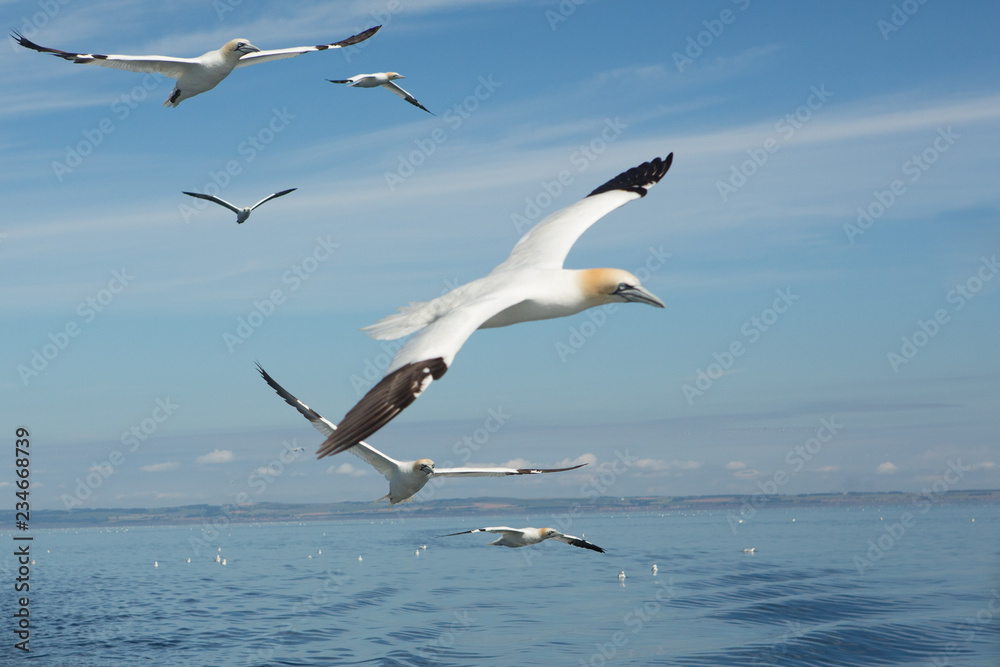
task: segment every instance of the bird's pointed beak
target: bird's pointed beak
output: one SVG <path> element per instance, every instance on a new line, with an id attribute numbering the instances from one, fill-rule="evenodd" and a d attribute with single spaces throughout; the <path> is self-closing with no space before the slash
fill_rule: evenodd
<path id="1" fill-rule="evenodd" d="M 665 308 L 665 304 L 656 296 L 641 286 L 637 286 L 617 291 L 616 293 L 628 302 L 642 303 L 661 308 Z"/>
<path id="2" fill-rule="evenodd" d="M 256 52 L 260 52 L 260 49 L 250 44 L 246 44 L 238 49 L 236 49 L 245 54 Z"/>

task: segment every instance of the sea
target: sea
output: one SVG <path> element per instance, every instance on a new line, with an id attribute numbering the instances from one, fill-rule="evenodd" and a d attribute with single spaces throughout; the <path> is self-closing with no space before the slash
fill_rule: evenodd
<path id="1" fill-rule="evenodd" d="M 614 514 L 577 511 L 425 518 L 394 509 L 378 519 L 323 522 L 34 530 L 31 543 L 29 653 L 15 648 L 14 535 L 3 532 L 2 665 L 433 665 L 662 665 L 727 666 L 736 665 L 981 666 L 1000 665 L 1000 505 L 922 504 L 863 507 L 761 508 L 739 520 L 736 512 L 714 510 Z M 447 533 L 495 525 L 554 527 L 606 548 L 603 554 L 552 541 L 516 550 L 487 544 L 498 536 L 478 533 L 441 537 Z"/>

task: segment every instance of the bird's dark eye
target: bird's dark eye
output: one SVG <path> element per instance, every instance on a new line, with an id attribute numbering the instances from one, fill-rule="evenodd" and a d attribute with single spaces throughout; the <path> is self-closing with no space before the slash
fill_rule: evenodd
<path id="1" fill-rule="evenodd" d="M 616 292 L 619 292 L 624 291 L 630 289 L 630 286 L 626 283 L 623 282 L 618 285 Z"/>
<path id="2" fill-rule="evenodd" d="M 245 43 L 243 42 L 238 42 L 237 44 L 237 48 L 241 48 L 245 46 Z"/>

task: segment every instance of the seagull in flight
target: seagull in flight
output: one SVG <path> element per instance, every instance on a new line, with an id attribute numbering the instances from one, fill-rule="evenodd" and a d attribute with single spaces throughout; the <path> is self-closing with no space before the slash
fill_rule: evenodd
<path id="1" fill-rule="evenodd" d="M 604 549 L 579 537 L 564 534 L 552 528 L 536 528 L 530 527 L 518 529 L 503 526 L 498 527 L 487 527 L 443 535 L 442 537 L 481 532 L 488 532 L 500 534 L 502 536 L 489 544 L 514 548 L 537 544 L 547 539 L 553 539 L 579 547 L 605 553 Z"/>
<path id="2" fill-rule="evenodd" d="M 13 31 L 11 36 L 23 47 L 50 54 L 78 64 L 90 64 L 135 72 L 156 73 L 176 80 L 176 85 L 163 106 L 176 107 L 182 101 L 212 89 L 230 74 L 235 68 L 297 56 L 309 52 L 340 48 L 362 42 L 375 34 L 381 26 L 377 26 L 335 43 L 263 51 L 243 38 L 231 40 L 217 50 L 208 52 L 196 58 L 183 58 L 152 55 L 145 56 L 125 55 L 106 55 L 90 53 L 74 53 L 41 46 Z"/>
<path id="3" fill-rule="evenodd" d="M 431 114 L 435 115 L 418 102 L 415 98 L 393 81 L 406 77 L 396 72 L 381 72 L 369 74 L 359 74 L 344 80 L 327 80 L 332 83 L 346 84 L 350 87 L 371 88 L 380 86 L 385 88 L 411 104 Z"/>
<path id="4" fill-rule="evenodd" d="M 252 206 L 243 208 L 237 207 L 230 203 L 216 196 L 204 194 L 182 191 L 185 195 L 213 202 L 231 210 L 237 214 L 237 224 L 241 224 L 247 220 L 251 212 L 264 203 L 272 199 L 283 196 L 298 189 L 292 188 L 269 195 Z"/>
<path id="5" fill-rule="evenodd" d="M 436 477 L 500 477 L 514 475 L 526 475 L 559 472 L 574 470 L 587 464 L 582 464 L 566 468 L 552 469 L 491 467 L 436 468 L 432 460 L 425 458 L 414 461 L 396 461 L 363 441 L 349 451 L 371 465 L 390 482 L 389 493 L 377 500 L 388 500 L 391 506 L 409 500 L 426 485 L 429 480 Z M 326 436 L 332 435 L 336 429 L 335 425 L 310 408 L 278 384 L 258 363 L 257 368 L 265 381 L 290 405 L 295 408 L 321 433 Z"/>
<path id="6" fill-rule="evenodd" d="M 666 174 L 674 159 L 672 153 L 664 159 L 657 158 L 622 173 L 591 192 L 587 197 L 542 219 L 517 242 L 508 258 L 484 277 L 458 287 L 433 301 L 413 303 L 372 325 L 363 328 L 373 339 L 390 340 L 414 334 L 396 353 L 383 378 L 347 413 L 336 432 L 330 435 L 317 452 L 319 458 L 351 448 L 380 429 L 416 399 L 432 381 L 442 378 L 465 341 L 478 329 L 506 326 L 522 322 L 569 316 L 598 305 L 631 302 L 665 308 L 664 303 L 640 284 L 640 280 L 626 270 L 604 268 L 580 270 L 563 269 L 564 260 L 577 239 L 595 222 L 626 203 L 642 197 Z"/>

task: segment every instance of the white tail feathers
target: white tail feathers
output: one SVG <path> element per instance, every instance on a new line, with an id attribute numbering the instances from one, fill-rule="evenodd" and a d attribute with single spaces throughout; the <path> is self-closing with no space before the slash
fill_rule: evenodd
<path id="1" fill-rule="evenodd" d="M 416 332 L 437 318 L 429 310 L 430 302 L 411 302 L 408 306 L 400 307 L 397 312 L 382 319 L 373 324 L 360 328 L 372 338 L 378 340 L 394 340 Z"/>
<path id="2" fill-rule="evenodd" d="M 480 281 L 475 281 L 454 289 L 441 296 L 430 301 L 420 302 L 410 302 L 409 305 L 398 308 L 398 312 L 390 315 L 371 325 L 360 328 L 372 338 L 378 340 L 392 340 L 407 336 L 424 328 L 463 303 L 463 299 L 470 290 L 471 286 L 477 285 Z"/>

